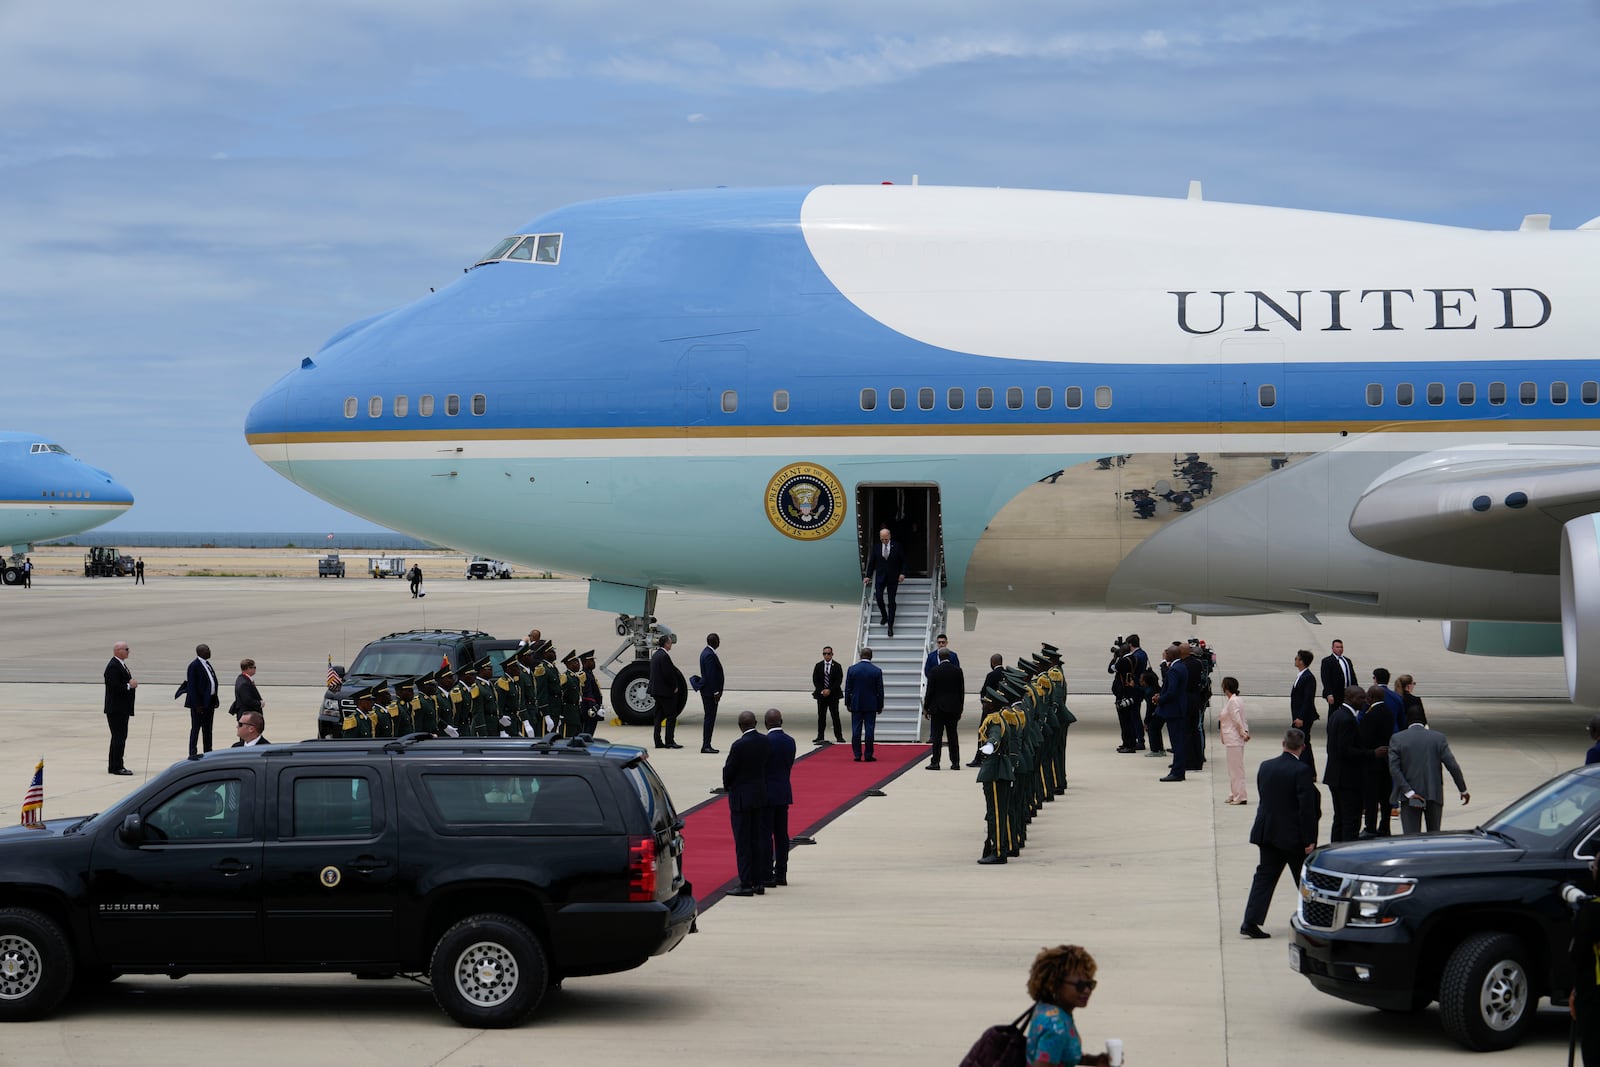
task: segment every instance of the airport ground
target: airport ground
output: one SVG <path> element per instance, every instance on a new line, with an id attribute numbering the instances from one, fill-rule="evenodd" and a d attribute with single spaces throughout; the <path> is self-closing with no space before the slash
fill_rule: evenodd
<path id="1" fill-rule="evenodd" d="M 0 1065 L 157 1065 L 215 1059 L 235 1064 L 452 1065 L 624 1060 L 655 1065 L 955 1063 L 984 1027 L 1023 1010 L 1026 967 L 1040 946 L 1080 942 L 1098 958 L 1100 987 L 1077 1019 L 1088 1049 L 1120 1036 L 1130 1064 L 1250 1067 L 1383 1061 L 1425 1067 L 1470 1057 L 1442 1036 L 1436 1007 L 1414 1016 L 1385 1014 L 1321 996 L 1286 966 L 1291 887 L 1281 884 L 1266 925 L 1274 939 L 1252 943 L 1236 934 L 1256 854 L 1246 840 L 1255 807 L 1229 807 L 1221 756 L 1183 784 L 1159 784 L 1160 761 L 1119 754 L 1105 667 L 1110 639 L 1135 628 L 1148 648 L 1196 634 L 1216 648 L 1221 672 L 1241 679 L 1254 736 L 1245 756 L 1250 770 L 1278 750 L 1294 651 L 1341 637 L 1362 674 L 1379 664 L 1416 675 L 1433 724 L 1448 732 L 1472 790 L 1471 806 L 1447 808 L 1445 828 L 1467 828 L 1554 773 L 1582 761 L 1587 714 L 1566 704 L 1559 661 L 1468 659 L 1442 651 L 1437 623 L 1329 619 L 1315 627 L 1296 617 L 1190 621 L 1174 616 L 984 611 L 977 632 L 951 634 L 971 677 L 995 650 L 1012 659 L 1046 640 L 1064 649 L 1076 715 L 1068 750 L 1070 791 L 1035 820 L 1028 850 L 1005 867 L 977 867 L 983 809 L 971 773 L 910 771 L 794 851 L 788 888 L 716 904 L 677 950 L 626 974 L 570 981 L 519 1031 L 471 1031 L 447 1021 L 423 987 L 403 980 L 360 982 L 346 976 L 127 978 L 39 1023 L 7 1025 L 0 1037 Z M 513 637 L 537 625 L 564 649 L 616 646 L 611 617 L 587 610 L 581 581 L 465 582 L 440 567 L 423 601 L 394 581 L 167 576 L 154 570 L 148 586 L 41 571 L 32 590 L 0 589 L 6 636 L 0 658 L 0 823 L 14 822 L 35 759 L 46 758 L 47 817 L 90 814 L 184 755 L 187 713 L 170 698 L 198 641 L 208 641 L 225 684 L 243 655 L 257 659 L 274 741 L 310 737 L 328 656 L 345 663 L 370 637 L 419 626 L 468 627 Z M 737 709 L 778 706 L 803 747 L 814 734 L 809 672 L 823 643 L 849 649 L 857 609 L 662 594 L 657 614 L 683 636 L 677 658 L 688 674 L 706 631 L 719 631 L 730 684 L 715 742 L 726 752 Z M 129 640 L 141 690 L 127 749 L 135 779 L 107 777 L 99 676 L 115 640 Z M 717 780 L 722 760 L 688 748 L 651 754 L 682 808 L 700 801 Z M 1545 1007 L 1524 1046 L 1491 1059 L 1509 1065 L 1562 1062 L 1566 1049 L 1566 1012 Z M 692 700 L 681 730 L 697 739 L 701 717 Z M 170 572 L 215 569 L 175 553 Z M 310 553 L 299 552 L 286 572 L 315 573 Z M 615 728 L 612 736 L 649 742 L 645 731 Z M 219 715 L 219 743 L 231 742 L 231 719 Z"/>

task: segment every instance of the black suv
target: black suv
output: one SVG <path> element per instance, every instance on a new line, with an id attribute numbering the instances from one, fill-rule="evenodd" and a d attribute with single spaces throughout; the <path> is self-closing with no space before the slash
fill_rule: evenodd
<path id="1" fill-rule="evenodd" d="M 364 646 L 349 668 L 335 667 L 343 680 L 337 690 L 331 688 L 323 695 L 318 714 L 318 735 L 322 737 L 340 736 L 342 722 L 355 708 L 354 694 L 381 681 L 390 684 L 434 672 L 446 662 L 455 670 L 491 654 L 496 670 L 510 651 L 518 647 L 517 641 L 498 640 L 480 631 L 424 629 L 389 634 Z"/>
<path id="2" fill-rule="evenodd" d="M 626 971 L 674 948 L 693 927 L 698 905 L 682 873 L 682 823 L 643 750 L 599 741 L 446 740 L 419 734 L 386 742 L 324 741 L 220 750 L 177 764 L 100 815 L 0 830 L 0 1021 L 33 1019 L 51 1012 L 71 990 L 126 974 L 349 972 L 364 976 L 427 975 L 441 1009 L 463 1026 L 514 1026 L 534 1011 L 549 986 L 569 977 Z"/>
<path id="3" fill-rule="evenodd" d="M 1600 843 L 1600 765 L 1565 773 L 1534 790 L 1474 830 L 1340 844 L 1317 851 L 1305 865 L 1289 963 L 1324 993 L 1389 1011 L 1418 1011 L 1437 999 L 1445 1031 L 1465 1047 L 1480 1051 L 1510 1048 L 1524 1035 L 1542 996 L 1565 1005 L 1573 983 L 1568 952 L 1572 918 L 1559 893 L 1563 882 L 1593 890 L 1587 868 Z"/>

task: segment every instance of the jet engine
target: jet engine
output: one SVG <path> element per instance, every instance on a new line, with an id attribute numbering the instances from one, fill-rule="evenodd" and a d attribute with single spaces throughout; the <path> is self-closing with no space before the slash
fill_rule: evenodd
<path id="1" fill-rule="evenodd" d="M 1580 706 L 1593 707 L 1600 705 L 1600 515 L 1588 514 L 1569 520 L 1564 524 L 1560 549 L 1560 586 L 1561 620 L 1566 677 L 1571 699 Z"/>

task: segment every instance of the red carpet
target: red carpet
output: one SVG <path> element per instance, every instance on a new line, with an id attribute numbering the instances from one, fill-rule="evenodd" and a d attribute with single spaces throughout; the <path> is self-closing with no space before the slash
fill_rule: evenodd
<path id="1" fill-rule="evenodd" d="M 799 755 L 793 767 L 791 779 L 795 801 L 789 811 L 790 837 L 810 836 L 862 800 L 869 790 L 880 788 L 912 766 L 928 759 L 928 744 L 878 744 L 875 748 L 876 762 L 854 762 L 848 743 L 814 748 Z M 684 813 L 684 874 L 693 886 L 702 913 L 720 899 L 738 883 L 728 800 L 719 794 Z M 805 861 L 803 849 L 791 857 L 791 866 Z"/>

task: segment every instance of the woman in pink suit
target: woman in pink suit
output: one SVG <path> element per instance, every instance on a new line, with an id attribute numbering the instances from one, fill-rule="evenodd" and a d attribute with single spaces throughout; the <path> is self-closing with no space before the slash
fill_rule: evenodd
<path id="1" fill-rule="evenodd" d="M 1237 679 L 1230 676 L 1222 680 L 1222 688 L 1227 698 L 1218 720 L 1221 740 L 1225 748 L 1230 787 L 1230 794 L 1226 802 L 1231 805 L 1242 805 L 1248 803 L 1243 755 L 1245 743 L 1249 741 L 1250 735 Z"/>

